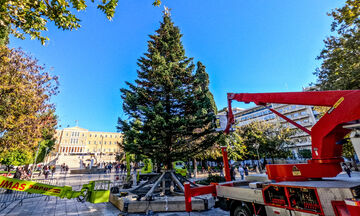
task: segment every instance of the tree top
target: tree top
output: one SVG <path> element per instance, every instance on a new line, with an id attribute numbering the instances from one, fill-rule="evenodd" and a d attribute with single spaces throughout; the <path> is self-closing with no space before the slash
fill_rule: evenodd
<path id="1" fill-rule="evenodd" d="M 171 16 L 171 12 L 170 12 L 171 10 L 172 9 L 165 6 L 164 7 L 164 11 L 163 12 L 164 16 L 170 17 Z"/>

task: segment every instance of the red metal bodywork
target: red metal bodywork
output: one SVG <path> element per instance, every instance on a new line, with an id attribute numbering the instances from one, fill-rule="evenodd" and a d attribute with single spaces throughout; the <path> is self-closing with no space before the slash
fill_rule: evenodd
<path id="1" fill-rule="evenodd" d="M 342 170 L 340 164 L 343 160 L 341 156 L 342 152 L 342 145 L 335 144 L 351 131 L 342 127 L 349 123 L 353 123 L 360 119 L 360 90 L 347 90 L 345 91 L 326 91 L 304 92 L 268 93 L 228 93 L 228 123 L 225 133 L 228 132 L 234 121 L 231 105 L 232 100 L 248 103 L 253 102 L 258 105 L 267 105 L 267 103 L 289 104 L 302 105 L 325 106 L 331 107 L 327 113 L 311 128 L 312 148 L 312 159 L 306 164 L 294 164 L 272 165 L 267 165 L 266 169 L 269 178 L 278 181 L 294 181 L 305 180 L 312 178 L 333 177 L 339 174 Z M 307 132 L 303 128 L 299 128 Z M 294 168 L 297 172 L 293 172 Z"/>
<path id="2" fill-rule="evenodd" d="M 184 186 L 185 206 L 187 212 L 191 212 L 192 208 L 191 201 L 191 197 L 197 196 L 205 194 L 210 194 L 210 192 L 213 196 L 217 195 L 216 191 L 216 187 L 217 183 L 212 183 L 210 184 L 212 185 L 199 187 L 191 188 L 189 183 L 185 183 Z M 227 152 L 227 147 L 221 147 L 223 158 L 225 173 L 225 177 L 226 181 L 231 183 L 221 183 L 222 186 L 232 186 L 230 172 L 228 159 Z"/>
<path id="3" fill-rule="evenodd" d="M 233 186 L 233 183 L 231 182 L 219 183 L 212 183 L 208 186 L 203 186 L 199 187 L 191 188 L 189 183 L 185 182 L 187 183 L 184 183 L 184 190 L 185 202 L 185 206 L 186 212 L 191 212 L 192 210 L 191 197 L 193 197 L 205 194 L 212 194 L 213 197 L 217 196 L 216 187 L 216 185 L 227 186 Z"/>
<path id="4" fill-rule="evenodd" d="M 287 200 L 288 205 L 275 204 L 266 202 L 265 195 L 264 191 L 268 188 L 272 186 L 273 185 L 269 185 L 264 188 L 263 189 L 263 199 L 266 206 L 272 206 L 280 208 L 285 208 L 294 211 L 299 212 L 303 212 L 307 213 L 316 214 L 320 216 L 324 216 L 324 212 L 318 195 L 317 190 L 316 188 L 312 187 L 301 187 L 282 185 L 276 185 L 279 187 L 283 187 L 285 191 L 286 197 L 285 195 L 286 202 Z M 317 201 L 319 204 L 319 208 L 320 212 L 316 212 L 302 209 L 298 209 L 293 207 L 292 208 L 290 204 L 291 202 L 289 193 L 289 189 L 291 188 L 304 188 L 313 189 L 315 192 L 316 197 Z"/>
<path id="5" fill-rule="evenodd" d="M 223 156 L 223 160 L 225 173 L 225 177 L 226 181 L 231 181 L 231 179 L 229 165 L 227 153 L 227 147 L 221 147 L 222 154 Z"/>

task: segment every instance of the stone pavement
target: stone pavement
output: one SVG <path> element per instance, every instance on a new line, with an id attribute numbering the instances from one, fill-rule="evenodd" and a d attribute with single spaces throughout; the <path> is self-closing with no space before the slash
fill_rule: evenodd
<path id="1" fill-rule="evenodd" d="M 15 202 L 2 211 L 1 210 L 0 215 L 13 216 L 71 216 L 98 216 L 102 215 L 111 216 L 125 215 L 130 216 L 140 216 L 146 214 L 123 214 L 115 207 L 110 203 L 104 203 L 94 204 L 85 202 L 83 203 L 76 201 L 76 199 L 62 199 L 55 197 L 45 198 L 47 197 L 41 197 L 39 198 L 32 198 L 24 200 L 21 205 L 20 201 Z M 198 212 L 194 212 L 190 213 L 190 216 L 228 216 L 229 212 L 224 211 L 220 209 L 216 208 L 208 211 Z M 189 213 L 183 212 L 176 212 L 170 213 L 154 213 L 153 216 L 189 216 Z"/>
<path id="2" fill-rule="evenodd" d="M 55 197 L 48 197 L 44 196 L 40 197 L 24 199 L 22 203 L 19 200 L 12 203 L 4 209 L 0 211 L 0 216 L 7 215 L 13 216 L 17 215 L 24 216 L 45 216 L 52 215 L 50 216 L 81 215 L 89 216 L 104 215 L 115 216 L 119 215 L 138 216 L 146 214 L 123 214 L 115 207 L 110 203 L 104 203 L 94 204 L 85 202 L 85 203 L 78 202 L 76 199 L 62 199 Z M 57 179 L 58 185 L 66 185 L 73 186 L 74 189 L 80 189 L 80 185 L 84 184 L 92 180 L 104 179 L 113 180 L 114 178 L 114 174 L 108 175 L 101 174 L 101 175 L 95 174 L 97 175 L 69 175 L 65 178 L 57 175 Z M 216 208 L 208 211 L 198 212 L 192 212 L 190 216 L 205 216 L 205 215 L 214 216 L 228 216 L 229 212 L 224 211 L 220 209 Z M 356 181 L 360 182 L 360 172 L 352 172 L 352 178 L 349 178 L 344 172 L 335 178 L 345 180 Z M 187 212 L 177 212 L 173 213 L 169 212 L 167 213 L 154 213 L 153 216 L 189 216 Z"/>
<path id="3" fill-rule="evenodd" d="M 116 216 L 121 215 L 135 216 L 146 215 L 144 214 L 123 214 L 114 206 L 110 203 L 104 203 L 94 204 L 86 202 L 83 203 L 79 202 L 75 199 L 62 199 L 55 197 L 44 196 L 25 199 L 22 202 L 18 201 L 14 201 L 4 209 L 0 208 L 0 216 L 6 215 L 13 216 L 45 216 L 52 215 L 50 216 L 81 215 L 90 216 L 103 215 Z M 79 190 L 82 184 L 85 184 L 93 180 L 115 180 L 115 173 L 107 174 L 95 174 L 91 175 L 89 174 L 67 175 L 56 173 L 53 180 L 50 180 L 51 184 L 62 186 L 65 185 L 72 186 L 74 190 Z M 214 216 L 228 216 L 229 213 L 220 209 L 212 209 L 212 210 L 201 212 L 192 212 L 190 216 L 203 216 L 207 215 Z M 153 216 L 188 216 L 189 214 L 185 212 L 176 212 L 172 213 L 153 213 Z M 40 181 L 44 176 L 38 177 L 33 181 Z"/>

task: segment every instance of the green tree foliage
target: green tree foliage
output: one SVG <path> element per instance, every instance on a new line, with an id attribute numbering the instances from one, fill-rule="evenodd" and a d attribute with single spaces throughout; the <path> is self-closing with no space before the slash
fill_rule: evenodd
<path id="1" fill-rule="evenodd" d="M 310 149 L 300 149 L 298 152 L 299 157 L 304 159 L 308 159 L 312 158 L 312 153 Z"/>
<path id="2" fill-rule="evenodd" d="M 49 155 L 50 152 L 54 150 L 56 139 L 55 137 L 56 131 L 55 129 L 57 124 L 57 116 L 53 113 L 56 111 L 52 110 L 49 110 L 49 113 L 45 113 L 44 115 L 52 117 L 46 123 L 42 129 L 41 136 L 40 146 L 39 151 L 37 158 L 36 163 L 39 163 L 44 162 L 45 158 Z M 36 153 L 37 152 L 34 152 L 34 157 Z"/>
<path id="3" fill-rule="evenodd" d="M 207 97 L 211 104 L 211 107 L 208 107 L 208 112 L 214 112 L 216 115 L 217 113 L 217 107 L 214 98 L 213 94 L 210 91 L 208 87 L 210 82 L 208 73 L 206 72 L 206 68 L 201 62 L 197 62 L 197 69 L 195 75 L 195 79 L 198 84 L 200 90 L 205 93 L 206 98 Z"/>
<path id="4" fill-rule="evenodd" d="M 218 160 L 222 161 L 222 157 L 221 146 L 225 146 L 227 147 L 228 155 L 229 159 L 236 160 L 241 160 L 245 159 L 248 152 L 247 153 L 247 148 L 239 134 L 237 130 L 227 135 L 223 134 L 220 135 L 218 140 L 214 146 L 212 146 L 204 151 L 197 155 L 196 156 L 197 159 L 203 159 L 201 160 L 208 159 Z"/>
<path id="5" fill-rule="evenodd" d="M 360 0 L 347 0 L 343 7 L 334 10 L 328 14 L 334 18 L 331 28 L 331 30 L 337 33 L 337 35 L 328 37 L 324 42 L 325 46 L 318 57 L 318 59 L 323 61 L 321 67 L 316 70 L 315 74 L 318 78 L 316 85 L 322 90 L 345 90 L 360 89 L 360 40 Z M 355 153 L 354 149 L 350 143 L 346 143 L 343 148 L 343 156 L 351 158 Z"/>
<path id="6" fill-rule="evenodd" d="M 274 158 L 286 158 L 292 155 L 291 154 L 290 148 L 292 145 L 291 136 L 294 135 L 294 131 L 293 131 L 288 128 L 284 128 L 276 124 L 267 123 L 263 122 L 254 122 L 243 126 L 238 129 L 238 133 L 242 138 L 247 150 L 248 150 L 247 157 L 253 159 L 257 159 L 257 153 L 256 149 L 258 144 L 258 150 L 260 158 L 272 158 L 274 162 Z"/>
<path id="7" fill-rule="evenodd" d="M 360 28 L 360 21 L 359 17 L 360 13 L 360 0 L 347 0 L 345 5 L 341 8 L 334 10 L 327 15 L 334 17 L 331 30 L 338 34 L 335 36 L 331 36 L 324 40 L 325 47 L 321 52 L 317 59 L 323 61 L 321 67 L 317 68 L 316 72 L 314 73 L 318 78 L 316 85 L 322 90 L 343 90 L 360 89 Z"/>
<path id="8" fill-rule="evenodd" d="M 116 154 L 115 159 L 117 162 L 120 162 L 124 160 L 125 158 L 125 153 L 121 152 L 123 153 L 120 153 Z"/>
<path id="9" fill-rule="evenodd" d="M 87 7 L 89 1 L 83 0 L 19 0 L 15 1 L 5 0 L 0 0 L 0 45 L 6 43 L 8 39 L 8 32 L 18 38 L 24 39 L 27 34 L 33 39 L 39 39 L 43 45 L 49 39 L 41 34 L 44 31 L 48 31 L 47 23 L 50 22 L 60 29 L 65 30 L 72 30 L 80 28 L 80 19 L 76 16 L 74 12 L 84 11 Z M 97 8 L 103 12 L 110 21 L 113 17 L 119 0 L 101 0 L 103 1 L 98 1 Z M 158 6 L 162 3 L 160 0 L 156 0 L 152 2 L 154 6 Z M 94 4 L 94 0 L 90 1 Z"/>
<path id="10" fill-rule="evenodd" d="M 227 148 L 228 153 L 228 157 L 233 160 L 243 160 L 248 152 L 247 151 L 247 147 L 244 143 L 242 138 L 240 135 L 238 130 L 235 131 L 227 135 L 223 134 L 219 140 L 218 143 L 220 143 L 221 146 L 226 146 Z M 220 149 L 219 151 L 221 154 L 221 149 L 219 148 Z"/>
<path id="11" fill-rule="evenodd" d="M 185 156 L 191 157 L 213 145 L 217 138 L 214 134 L 215 118 L 207 86 L 204 86 L 204 69 L 199 62 L 197 72 L 193 74 L 195 67 L 191 58 L 186 57 L 181 41 L 180 29 L 174 25 L 166 12 L 160 27 L 148 42 L 148 52 L 138 60 L 138 78 L 133 85 L 127 81 L 128 89 L 121 89 L 123 101 L 123 109 L 129 118 L 128 120 L 119 119 L 118 129 L 124 133 L 124 151 L 140 155 L 144 155 L 156 162 L 161 162 L 171 169 L 171 161 L 182 160 Z"/>
<path id="12" fill-rule="evenodd" d="M 27 151 L 22 149 L 14 149 L 10 150 L 7 150 L 0 153 L 0 162 L 1 164 L 6 166 L 8 171 L 9 171 L 11 166 L 17 166 L 27 164 L 29 164 L 33 162 L 32 160 L 33 158 L 32 152 Z"/>
<path id="13" fill-rule="evenodd" d="M 49 143 L 55 131 L 55 127 L 57 122 L 54 113 L 54 106 L 50 101 L 50 97 L 57 93 L 57 78 L 49 75 L 41 66 L 37 65 L 37 61 L 25 54 L 21 50 L 9 49 L 5 47 L 0 47 L 0 140 L 0 152 L 12 155 L 18 152 L 26 152 L 32 155 L 35 150 L 39 141 L 44 140 L 49 140 L 43 145 L 53 145 Z M 6 159 L 1 156 L 0 161 Z"/>

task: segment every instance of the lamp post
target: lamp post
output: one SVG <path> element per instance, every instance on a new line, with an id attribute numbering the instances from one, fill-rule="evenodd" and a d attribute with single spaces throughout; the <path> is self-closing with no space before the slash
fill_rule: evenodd
<path id="1" fill-rule="evenodd" d="M 39 140 L 38 146 L 35 157 L 33 165 L 31 174 L 30 179 L 31 180 L 32 180 L 33 174 L 34 171 L 36 166 L 36 162 L 38 155 L 40 147 L 40 143 L 41 143 Z"/>
<path id="2" fill-rule="evenodd" d="M 262 173 L 262 169 L 260 165 L 260 158 L 258 149 L 259 149 L 260 144 L 259 143 L 255 143 L 254 145 L 253 143 L 253 147 L 256 149 L 258 160 L 258 162 L 259 172 Z"/>

